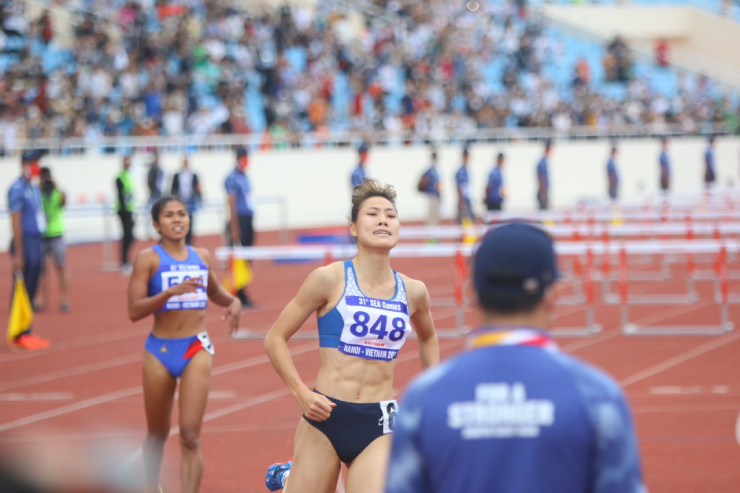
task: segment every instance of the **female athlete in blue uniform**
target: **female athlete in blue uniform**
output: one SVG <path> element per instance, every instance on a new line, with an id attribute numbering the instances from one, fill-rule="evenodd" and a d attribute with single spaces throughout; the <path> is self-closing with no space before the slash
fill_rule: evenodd
<path id="1" fill-rule="evenodd" d="M 139 253 L 135 261 L 128 289 L 128 315 L 135 322 L 153 313 L 155 322 L 146 343 L 143 359 L 143 390 L 148 432 L 143 451 L 146 479 L 152 492 L 159 492 L 158 481 L 164 445 L 170 431 L 171 414 L 177 381 L 180 377 L 179 406 L 179 424 L 182 455 L 181 470 L 181 492 L 198 492 L 203 470 L 203 464 L 199 443 L 200 430 L 208 396 L 213 348 L 205 328 L 205 310 L 209 299 L 220 306 L 228 307 L 224 317 L 228 322 L 232 332 L 238 327 L 241 303 L 221 287 L 210 268 L 211 260 L 207 250 L 190 248 L 185 241 L 189 228 L 188 208 L 179 200 L 172 197 L 165 197 L 156 202 L 152 208 L 153 225 L 161 235 L 161 243 Z"/>
<path id="2" fill-rule="evenodd" d="M 372 493 L 382 491 L 391 442 L 390 438 L 398 406 L 393 394 L 393 374 L 398 353 L 413 328 L 419 338 L 419 355 L 423 369 L 435 364 L 439 361 L 439 346 L 430 310 L 429 294 L 424 284 L 393 271 L 390 265 L 390 251 L 399 241 L 399 222 L 395 205 L 395 189 L 367 179 L 353 191 L 350 231 L 358 246 L 358 254 L 354 259 L 318 268 L 310 274 L 296 296 L 282 312 L 265 338 L 265 348 L 274 367 L 304 411 L 296 432 L 294 446 L 294 463 L 271 466 L 267 479 L 268 488 L 274 490 L 283 486 L 281 479 L 290 466 L 289 492 L 334 493 L 342 462 L 348 466 L 346 489 L 347 493 Z M 321 365 L 314 390 L 308 388 L 299 377 L 288 350 L 287 342 L 314 311 L 318 318 Z"/>

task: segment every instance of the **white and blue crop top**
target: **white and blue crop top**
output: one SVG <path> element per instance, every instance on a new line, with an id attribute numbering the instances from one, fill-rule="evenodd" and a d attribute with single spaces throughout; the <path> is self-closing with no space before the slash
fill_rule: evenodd
<path id="1" fill-rule="evenodd" d="M 409 320 L 409 309 L 404 282 L 395 270 L 396 292 L 389 301 L 366 297 L 359 289 L 352 261 L 347 259 L 344 263 L 345 279 L 345 289 L 342 297 L 332 310 L 318 318 L 318 324 L 320 347 L 335 348 L 346 354 L 369 359 L 389 361 L 397 357 L 398 353 L 411 331 Z"/>
<path id="2" fill-rule="evenodd" d="M 184 261 L 177 260 L 167 253 L 161 245 L 155 245 L 153 249 L 159 257 L 159 267 L 148 283 L 148 296 L 153 296 L 167 289 L 188 279 L 200 277 L 205 288 L 200 288 L 194 293 L 187 293 L 171 297 L 157 313 L 164 311 L 178 310 L 205 309 L 208 303 L 207 286 L 209 274 L 207 265 L 202 260 L 196 251 L 188 246 L 189 257 Z"/>

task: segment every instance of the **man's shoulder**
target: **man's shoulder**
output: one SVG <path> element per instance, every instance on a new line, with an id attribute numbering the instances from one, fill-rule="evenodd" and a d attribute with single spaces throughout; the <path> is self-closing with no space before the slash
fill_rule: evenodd
<path id="1" fill-rule="evenodd" d="M 603 371 L 572 356 L 562 353 L 555 353 L 554 357 L 563 369 L 567 371 L 576 387 L 584 398 L 602 400 L 609 400 L 621 398 L 622 394 L 621 390 L 617 382 L 613 378 Z"/>
<path id="2" fill-rule="evenodd" d="M 24 183 L 22 178 L 17 178 L 11 185 L 9 189 L 9 193 L 14 192 L 14 193 L 19 191 L 25 188 Z"/>

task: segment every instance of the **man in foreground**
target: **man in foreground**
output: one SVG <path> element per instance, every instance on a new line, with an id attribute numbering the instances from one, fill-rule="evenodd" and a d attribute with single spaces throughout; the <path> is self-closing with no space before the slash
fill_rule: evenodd
<path id="1" fill-rule="evenodd" d="M 547 333 L 554 310 L 554 282 L 558 276 L 552 239 L 544 231 L 524 223 L 508 223 L 493 229 L 483 240 L 475 256 L 473 282 L 483 326 L 469 334 L 463 353 L 426 372 L 409 386 L 398 413 L 387 480 L 387 493 L 423 492 L 466 493 L 484 492 L 643 493 L 644 489 L 634 428 L 625 399 L 617 384 L 605 374 L 561 352 Z"/>

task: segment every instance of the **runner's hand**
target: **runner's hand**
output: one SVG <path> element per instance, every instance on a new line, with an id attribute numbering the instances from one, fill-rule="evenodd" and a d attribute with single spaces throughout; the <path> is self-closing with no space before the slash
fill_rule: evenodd
<path id="1" fill-rule="evenodd" d="M 306 417 L 314 421 L 323 421 L 329 418 L 331 411 L 337 405 L 325 396 L 311 391 L 306 391 L 303 395 L 299 396 L 299 403 Z"/>
<path id="2" fill-rule="evenodd" d="M 180 283 L 174 285 L 167 289 L 167 293 L 171 296 L 197 292 L 198 289 L 205 289 L 206 287 L 203 283 L 203 279 L 204 278 L 200 277 L 195 278 L 187 279 Z"/>
<path id="3" fill-rule="evenodd" d="M 239 319 L 242 309 L 241 303 L 239 299 L 235 298 L 228 307 L 222 319 L 227 321 L 230 329 L 230 333 L 234 333 L 239 327 Z"/>

